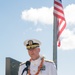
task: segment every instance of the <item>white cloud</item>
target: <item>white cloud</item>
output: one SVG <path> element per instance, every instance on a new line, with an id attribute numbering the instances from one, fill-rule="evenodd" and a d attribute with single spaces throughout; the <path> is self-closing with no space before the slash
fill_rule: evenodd
<path id="1" fill-rule="evenodd" d="M 64 11 L 65 12 L 65 16 L 66 18 L 67 24 L 74 25 L 75 25 L 75 16 L 74 18 L 75 14 L 75 4 L 71 4 L 67 6 Z"/>
<path id="2" fill-rule="evenodd" d="M 63 40 L 62 38 L 61 43 L 60 49 L 65 50 L 71 50 L 75 49 L 75 33 L 72 31 L 68 29 L 65 29 L 63 33 L 62 32 L 62 36 Z"/>
<path id="3" fill-rule="evenodd" d="M 53 8 L 51 7 L 52 8 L 43 7 L 42 8 L 36 9 L 30 8 L 32 9 L 22 11 L 22 13 L 21 17 L 23 20 L 30 21 L 35 23 L 39 22 L 45 24 L 52 24 L 53 22 Z"/>
<path id="4" fill-rule="evenodd" d="M 42 30 L 41 28 L 38 28 L 34 31 L 39 32 L 43 31 Z"/>

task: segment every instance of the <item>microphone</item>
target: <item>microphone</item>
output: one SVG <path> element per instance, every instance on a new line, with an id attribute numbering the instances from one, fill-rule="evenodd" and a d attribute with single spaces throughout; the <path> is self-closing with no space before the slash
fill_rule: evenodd
<path id="1" fill-rule="evenodd" d="M 27 61 L 26 64 L 27 67 L 31 66 L 30 65 L 30 61 Z"/>
<path id="2" fill-rule="evenodd" d="M 30 61 L 27 61 L 26 64 L 26 68 L 23 69 L 25 70 L 23 70 L 21 75 L 23 75 L 24 71 L 27 71 L 28 74 L 28 69 L 30 65 Z"/>

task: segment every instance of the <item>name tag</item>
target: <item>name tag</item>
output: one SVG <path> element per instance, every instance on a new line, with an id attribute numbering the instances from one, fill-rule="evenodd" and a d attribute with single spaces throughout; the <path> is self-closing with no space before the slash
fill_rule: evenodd
<path id="1" fill-rule="evenodd" d="M 46 69 L 45 65 L 43 65 L 41 69 L 41 71 Z"/>

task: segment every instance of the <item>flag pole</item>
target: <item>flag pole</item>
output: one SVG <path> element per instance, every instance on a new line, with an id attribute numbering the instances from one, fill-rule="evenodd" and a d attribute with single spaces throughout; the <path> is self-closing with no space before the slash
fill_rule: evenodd
<path id="1" fill-rule="evenodd" d="M 56 66 L 57 69 L 57 43 L 59 48 L 60 46 L 60 39 L 59 38 L 63 30 L 65 29 L 66 25 L 66 21 L 64 15 L 63 7 L 62 4 L 62 0 L 54 0 L 54 19 L 53 32 L 53 61 L 55 62 Z"/>
<path id="2" fill-rule="evenodd" d="M 53 60 L 56 66 L 57 69 L 57 29 L 58 31 L 57 26 L 57 18 L 54 16 L 53 29 Z"/>

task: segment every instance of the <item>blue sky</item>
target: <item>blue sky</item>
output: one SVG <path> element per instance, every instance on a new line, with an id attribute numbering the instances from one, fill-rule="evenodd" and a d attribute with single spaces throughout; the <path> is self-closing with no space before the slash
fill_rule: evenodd
<path id="1" fill-rule="evenodd" d="M 10 0 L 0 0 L 0 73 L 1 75 L 5 75 L 5 61 L 6 57 L 10 57 L 20 61 L 23 62 L 24 62 L 29 59 L 29 57 L 26 49 L 23 43 L 27 39 L 32 39 L 32 38 L 40 40 L 42 42 L 41 46 L 41 50 L 40 54 L 44 55 L 46 58 L 47 59 L 52 60 L 53 54 L 52 56 L 53 48 L 53 15 L 53 0 Z M 58 53 L 58 75 L 74 75 L 75 73 L 74 69 L 75 65 L 75 59 L 74 61 L 75 53 L 75 17 L 73 17 L 75 14 L 75 0 L 67 1 L 69 0 L 63 0 L 62 2 L 63 4 L 65 16 L 67 24 L 66 28 L 62 34 L 61 37 L 62 38 L 61 43 L 61 47 L 57 49 Z"/>

